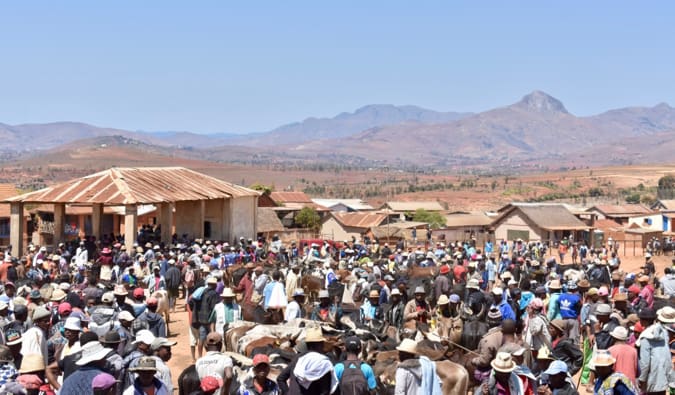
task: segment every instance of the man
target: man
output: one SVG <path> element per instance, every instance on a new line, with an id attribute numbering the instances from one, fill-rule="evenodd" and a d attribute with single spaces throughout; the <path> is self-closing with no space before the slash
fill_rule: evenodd
<path id="1" fill-rule="evenodd" d="M 450 272 L 450 268 L 446 263 L 440 267 L 439 272 L 439 276 L 435 279 L 434 284 L 435 296 L 436 301 L 442 294 L 448 296 L 451 288 L 450 277 L 449 278 Z"/>
<path id="2" fill-rule="evenodd" d="M 551 349 L 551 336 L 548 330 L 548 321 L 542 312 L 543 308 L 543 301 L 538 298 L 534 298 L 529 304 L 527 310 L 528 316 L 527 325 L 525 329 L 525 334 L 524 343 L 528 345 L 531 350 L 539 350 L 543 345 Z"/>
<path id="3" fill-rule="evenodd" d="M 379 291 L 375 290 L 371 290 L 368 299 L 364 301 L 364 302 L 360 308 L 359 320 L 361 324 L 365 325 L 370 326 L 373 320 L 381 320 L 384 318 L 383 309 L 379 304 L 380 296 Z"/>
<path id="4" fill-rule="evenodd" d="M 156 376 L 159 379 L 166 385 L 169 394 L 172 394 L 173 388 L 171 373 L 170 368 L 165 364 L 172 358 L 171 347 L 177 344 L 176 342 L 172 342 L 165 338 L 161 337 L 158 337 L 152 342 L 151 349 L 153 353 L 153 358 L 155 358 L 157 371 Z"/>
<path id="5" fill-rule="evenodd" d="M 631 382 L 629 378 L 621 372 L 614 368 L 615 360 L 607 350 L 597 350 L 591 362 L 595 369 L 596 379 L 594 386 L 594 394 L 638 395 L 638 391 Z"/>
<path id="6" fill-rule="evenodd" d="M 345 360 L 335 365 L 335 372 L 337 379 L 340 384 L 341 394 L 367 395 L 371 391 L 375 391 L 377 384 L 375 376 L 372 367 L 368 364 L 360 360 L 359 357 L 362 348 L 360 338 L 353 336 L 345 339 L 345 349 L 347 356 Z"/>
<path id="7" fill-rule="evenodd" d="M 209 318 L 211 332 L 216 332 L 223 336 L 224 336 L 224 327 L 225 325 L 242 319 L 242 311 L 240 306 L 235 301 L 235 294 L 233 293 L 231 288 L 225 288 L 221 295 L 222 301 L 216 304 Z"/>
<path id="8" fill-rule="evenodd" d="M 166 323 L 161 314 L 157 314 L 158 303 L 158 299 L 154 297 L 150 297 L 146 303 L 148 309 L 136 318 L 134 325 L 135 332 L 142 329 L 147 329 L 156 337 L 167 337 L 167 332 Z M 135 323 L 141 324 L 136 327 Z"/>
<path id="9" fill-rule="evenodd" d="M 79 366 L 75 363 L 82 358 L 82 347 L 91 342 L 98 342 L 98 336 L 92 332 L 86 332 L 81 335 L 79 339 L 80 347 L 78 351 L 66 356 L 62 360 L 55 361 L 48 366 L 45 372 L 48 380 L 55 389 L 59 389 L 63 380 L 65 380 L 73 373 L 79 369 Z M 58 379 L 62 374 L 62 380 Z M 17 364 L 18 367 L 21 364 Z"/>
<path id="10" fill-rule="evenodd" d="M 401 296 L 401 291 L 397 288 L 395 288 L 391 291 L 389 307 L 385 314 L 385 321 L 390 325 L 398 329 L 401 329 L 403 321 L 403 313 L 405 306 L 402 301 Z"/>
<path id="11" fill-rule="evenodd" d="M 628 336 L 628 331 L 625 327 L 617 326 L 612 331 L 610 334 L 614 340 L 614 344 L 608 350 L 615 360 L 615 369 L 620 372 L 626 375 L 632 384 L 636 384 L 638 369 L 638 354 L 635 347 L 627 344 Z"/>
<path id="12" fill-rule="evenodd" d="M 639 294 L 640 299 L 646 303 L 646 307 L 653 308 L 654 302 L 654 297 L 655 291 L 654 287 L 650 282 L 650 277 L 646 275 L 642 275 L 638 277 L 638 283 L 640 284 L 641 290 Z"/>
<path id="13" fill-rule="evenodd" d="M 209 376 L 213 376 L 220 377 L 224 382 L 223 387 L 227 389 L 230 385 L 233 375 L 232 371 L 233 363 L 232 359 L 221 352 L 223 344 L 223 338 L 219 333 L 213 332 L 206 337 L 206 352 L 204 356 L 199 358 L 195 363 L 195 368 L 200 379 Z"/>
<path id="14" fill-rule="evenodd" d="M 637 340 L 636 345 L 639 349 L 639 366 L 640 374 L 638 378 L 638 385 L 641 391 L 650 394 L 664 394 L 668 391 L 669 375 L 672 369 L 672 364 L 669 346 L 669 336 L 662 323 L 669 324 L 675 322 L 675 311 L 671 308 L 666 308 L 659 310 L 658 319 L 656 314 L 653 309 L 645 308 L 638 313 L 641 325 L 645 328 Z"/>
<path id="15" fill-rule="evenodd" d="M 494 287 L 492 291 L 492 295 L 493 301 L 491 308 L 495 307 L 499 309 L 501 313 L 503 319 L 507 319 L 516 320 L 516 316 L 512 307 L 508 303 L 504 295 L 504 290 L 499 287 Z"/>
<path id="16" fill-rule="evenodd" d="M 565 328 L 568 338 L 572 340 L 577 344 L 580 344 L 580 338 L 579 323 L 578 319 L 581 308 L 581 298 L 577 292 L 578 288 L 576 282 L 570 281 L 567 285 L 567 292 L 559 296 L 558 301 L 558 307 L 561 317 L 565 323 Z"/>
<path id="17" fill-rule="evenodd" d="M 430 307 L 427 302 L 425 296 L 426 296 L 426 292 L 423 286 L 419 286 L 415 288 L 414 294 L 414 298 L 407 303 L 404 309 L 404 327 L 409 330 L 416 331 L 418 323 L 427 323 L 429 318 L 431 318 L 431 314 Z"/>
<path id="18" fill-rule="evenodd" d="M 583 354 L 575 342 L 566 337 L 565 322 L 561 319 L 557 319 L 550 322 L 549 327 L 549 332 L 551 333 L 552 343 L 552 354 L 555 359 L 565 362 L 568 366 L 569 371 L 571 375 L 575 375 L 581 368 L 583 364 Z"/>
<path id="19" fill-rule="evenodd" d="M 329 294 L 327 290 L 321 290 L 318 295 L 319 301 L 319 305 L 314 308 L 311 315 L 312 320 L 325 322 L 332 323 L 336 325 L 338 324 L 343 315 L 342 308 L 333 303 L 330 302 L 330 298 Z"/>
<path id="20" fill-rule="evenodd" d="M 323 351 L 325 339 L 322 334 L 321 327 L 310 327 L 306 329 L 305 337 L 305 341 L 307 352 L 299 355 L 281 372 L 277 378 L 277 382 L 282 394 L 305 395 L 303 394 L 322 395 L 329 395 L 336 391 L 338 383 L 335 375 L 333 366 L 329 359 L 325 356 Z"/>
<path id="21" fill-rule="evenodd" d="M 81 356 L 75 363 L 80 367 L 63 381 L 63 385 L 60 390 L 60 394 L 88 394 L 92 393 L 91 386 L 94 377 L 103 372 L 103 368 L 106 362 L 105 358 L 111 350 L 103 347 L 101 343 L 97 341 L 93 341 L 82 346 Z"/>
<path id="22" fill-rule="evenodd" d="M 488 303 L 485 295 L 480 289 L 480 282 L 475 279 L 470 279 L 467 284 L 466 287 L 468 295 L 467 297 L 465 306 L 469 307 L 474 313 L 477 319 L 482 320 L 486 315 L 488 311 L 487 305 Z"/>
<path id="23" fill-rule="evenodd" d="M 665 297 L 670 297 L 675 296 L 675 272 L 669 267 L 665 267 L 665 275 L 660 280 L 660 287 Z"/>
<path id="24" fill-rule="evenodd" d="M 242 293 L 244 294 L 242 302 L 244 305 L 251 304 L 251 299 L 254 289 L 254 285 L 252 279 L 253 274 L 253 270 L 255 266 L 251 261 L 245 265 L 247 271 L 245 275 L 241 279 L 237 287 L 232 290 L 236 293 Z"/>
<path id="25" fill-rule="evenodd" d="M 288 293 L 289 291 L 289 303 L 295 297 L 290 294 L 290 290 L 295 290 L 300 288 L 300 278 L 299 276 L 300 268 L 297 263 L 293 263 L 289 266 L 291 270 L 287 272 L 285 283 L 285 288 Z"/>
<path id="26" fill-rule="evenodd" d="M 547 310 L 547 317 L 549 321 L 556 319 L 561 319 L 558 300 L 561 295 L 562 286 L 559 280 L 555 279 L 550 282 L 548 286 L 550 293 L 549 302 Z"/>
<path id="27" fill-rule="evenodd" d="M 502 345 L 511 342 L 515 342 L 514 336 L 516 327 L 514 320 L 502 320 L 499 310 L 491 310 L 488 320 L 490 327 L 489 331 L 481 338 L 476 351 L 477 356 L 472 359 L 471 362 L 484 380 L 488 377 L 490 369 L 490 362 L 494 359 Z M 493 312 L 497 314 L 494 317 Z"/>
<path id="28" fill-rule="evenodd" d="M 285 314 L 285 321 L 289 322 L 295 319 L 302 318 L 304 317 L 304 312 L 302 307 L 305 302 L 305 294 L 303 289 L 299 288 L 293 292 L 292 296 L 292 300 L 287 306 Z"/>
<path id="29" fill-rule="evenodd" d="M 137 373 L 138 377 L 134 380 L 132 385 L 125 389 L 122 395 L 170 395 L 167 386 L 160 380 L 155 377 L 157 371 L 156 364 L 156 359 L 149 357 L 143 357 L 134 368 L 130 369 L 132 373 Z"/>
<path id="30" fill-rule="evenodd" d="M 543 373 L 548 377 L 547 381 L 537 388 L 537 393 L 541 395 L 579 395 L 578 391 L 575 388 L 567 379 L 568 377 L 568 367 L 563 361 L 553 361 Z"/>
<path id="31" fill-rule="evenodd" d="M 131 369 L 137 366 L 140 361 L 143 357 L 149 357 L 153 355 L 151 347 L 156 337 L 148 330 L 141 330 L 136 335 L 136 339 L 132 344 L 137 347 L 125 357 L 123 363 L 127 373 L 124 376 L 121 384 L 125 388 L 132 385 L 134 380 L 134 375 Z"/>
<path id="32" fill-rule="evenodd" d="M 130 312 L 125 310 L 118 314 L 118 318 L 120 325 L 117 331 L 120 337 L 121 341 L 118 348 L 118 353 L 121 355 L 125 355 L 124 351 L 128 345 L 130 345 L 134 338 L 131 327 L 133 322 L 135 318 Z"/>
<path id="33" fill-rule="evenodd" d="M 511 354 L 504 352 L 499 352 L 490 363 L 492 370 L 489 379 L 485 382 L 476 390 L 476 394 L 489 395 L 505 394 L 516 395 L 524 395 L 524 390 L 522 382 L 515 372 L 517 365 L 512 359 Z"/>
<path id="34" fill-rule="evenodd" d="M 33 312 L 32 321 L 33 319 L 33 326 L 24 333 L 22 337 L 21 355 L 40 354 L 44 356 L 45 367 L 47 365 L 48 349 L 47 344 L 48 334 L 51 317 L 51 313 L 44 306 L 38 306 Z"/>
<path id="35" fill-rule="evenodd" d="M 264 354 L 258 354 L 253 358 L 252 377 L 247 375 L 239 389 L 239 393 L 242 394 L 254 395 L 255 394 L 276 395 L 280 392 L 277 383 L 269 379 L 268 377 L 270 370 L 270 361 L 268 356 Z"/>
<path id="36" fill-rule="evenodd" d="M 179 288 L 181 284 L 181 272 L 176 265 L 175 259 L 169 259 L 168 262 L 169 267 L 164 275 L 165 283 L 169 298 L 169 306 L 172 313 L 175 313 L 175 307 L 176 301 L 178 297 L 179 292 Z"/>
<path id="37" fill-rule="evenodd" d="M 416 346 L 416 342 L 410 339 L 404 339 L 397 348 L 400 362 L 396 370 L 395 389 L 396 394 L 441 394 L 440 381 L 436 373 L 435 364 L 424 356 L 418 357 Z"/>
<path id="38" fill-rule="evenodd" d="M 202 355 L 205 339 L 210 330 L 211 324 L 209 320 L 210 316 L 216 305 L 220 302 L 220 297 L 215 290 L 217 283 L 217 279 L 214 277 L 209 277 L 206 282 L 206 288 L 198 301 L 193 296 L 190 300 L 191 308 L 193 312 L 193 325 L 198 326 L 198 356 Z"/>

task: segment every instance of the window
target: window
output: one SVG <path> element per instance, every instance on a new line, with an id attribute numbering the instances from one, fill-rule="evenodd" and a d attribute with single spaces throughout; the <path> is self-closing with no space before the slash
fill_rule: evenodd
<path id="1" fill-rule="evenodd" d="M 509 229 L 508 231 L 507 229 L 507 240 L 509 241 L 513 241 L 518 239 L 522 239 L 524 241 L 529 241 L 529 231 L 527 230 L 513 230 Z"/>
<path id="2" fill-rule="evenodd" d="M 0 237 L 1 237 L 5 238 L 10 236 L 10 220 L 7 218 L 2 218 L 4 219 L 0 219 Z"/>

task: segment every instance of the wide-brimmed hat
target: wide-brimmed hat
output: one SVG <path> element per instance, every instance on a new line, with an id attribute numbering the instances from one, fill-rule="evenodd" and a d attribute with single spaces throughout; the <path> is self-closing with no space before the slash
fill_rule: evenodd
<path id="1" fill-rule="evenodd" d="M 657 319 L 661 322 L 667 324 L 675 323 L 675 308 L 669 306 L 665 306 L 657 311 Z"/>
<path id="2" fill-rule="evenodd" d="M 578 287 L 584 289 L 589 289 L 591 286 L 590 282 L 588 280 L 584 279 L 583 279 L 578 282 Z"/>
<path id="3" fill-rule="evenodd" d="M 551 350 L 546 346 L 541 346 L 539 350 L 537 352 L 536 359 L 542 359 L 542 360 L 546 359 L 550 360 L 554 360 L 554 359 L 551 354 Z"/>
<path id="4" fill-rule="evenodd" d="M 592 357 L 591 362 L 594 366 L 610 366 L 615 364 L 616 360 L 607 350 L 597 350 L 594 356 Z"/>
<path id="5" fill-rule="evenodd" d="M 516 369 L 517 364 L 512 360 L 511 354 L 504 352 L 498 352 L 495 358 L 491 361 L 491 365 L 494 370 L 498 372 L 509 373 Z"/>
<path id="6" fill-rule="evenodd" d="M 19 368 L 19 373 L 23 374 L 28 373 L 37 372 L 45 370 L 45 363 L 44 359 L 45 357 L 41 354 L 27 354 L 29 355 L 24 355 L 22 360 L 20 370 Z"/>
<path id="7" fill-rule="evenodd" d="M 426 294 L 426 292 L 423 286 L 417 286 L 414 291 L 414 294 Z"/>
<path id="8" fill-rule="evenodd" d="M 155 372 L 157 371 L 156 362 L 154 358 L 152 357 L 147 357 L 147 356 L 141 358 L 136 366 L 129 369 L 128 370 L 133 372 L 137 372 L 146 371 Z"/>
<path id="9" fill-rule="evenodd" d="M 67 296 L 66 292 L 63 292 L 65 291 L 61 289 L 58 289 L 54 290 L 50 299 L 50 301 L 57 302 L 59 302 L 65 299 Z"/>
<path id="10" fill-rule="evenodd" d="M 628 339 L 629 333 L 628 335 L 628 330 L 624 327 L 620 326 L 616 326 L 610 333 L 611 336 L 618 340 L 622 341 L 626 341 Z"/>
<path id="11" fill-rule="evenodd" d="M 550 324 L 562 333 L 564 333 L 565 329 L 565 322 L 561 319 L 555 319 L 551 321 Z"/>
<path id="12" fill-rule="evenodd" d="M 113 294 L 117 296 L 127 296 L 128 294 L 128 292 L 126 288 L 122 285 L 118 285 L 117 287 L 116 285 L 113 291 Z"/>
<path id="13" fill-rule="evenodd" d="M 448 296 L 443 294 L 438 298 L 437 305 L 445 305 L 449 304 L 449 300 Z"/>
<path id="14" fill-rule="evenodd" d="M 627 296 L 626 294 L 621 292 L 617 292 L 612 299 L 612 301 L 616 302 L 627 301 Z"/>
<path id="15" fill-rule="evenodd" d="M 416 348 L 417 344 L 414 340 L 405 338 L 407 339 L 402 340 L 400 344 L 395 348 L 399 351 L 405 352 L 411 354 L 417 354 L 417 352 Z"/>
<path id="16" fill-rule="evenodd" d="M 235 295 L 232 289 L 228 287 L 229 288 L 224 288 L 222 294 L 221 292 L 221 297 L 235 297 Z"/>
<path id="17" fill-rule="evenodd" d="M 306 343 L 315 342 L 322 342 L 326 340 L 323 336 L 322 331 L 320 327 L 311 327 L 306 329 L 305 337 L 305 341 Z"/>
<path id="18" fill-rule="evenodd" d="M 558 290 L 562 289 L 562 286 L 559 280 L 555 279 L 557 280 L 553 280 L 548 284 L 549 289 L 553 289 Z"/>
<path id="19" fill-rule="evenodd" d="M 103 344 L 112 344 L 110 345 L 122 343 L 121 342 L 121 338 L 118 332 L 116 331 L 110 331 L 105 333 L 106 334 L 102 337 L 101 337 L 99 341 Z"/>
<path id="20" fill-rule="evenodd" d="M 32 320 L 35 321 L 42 319 L 51 317 L 51 313 L 43 306 L 39 306 L 33 311 Z"/>
<path id="21" fill-rule="evenodd" d="M 104 359 L 113 349 L 105 348 L 99 341 L 94 341 L 88 343 L 81 347 L 81 358 L 75 362 L 78 366 L 83 366 L 91 362 L 98 361 Z"/>

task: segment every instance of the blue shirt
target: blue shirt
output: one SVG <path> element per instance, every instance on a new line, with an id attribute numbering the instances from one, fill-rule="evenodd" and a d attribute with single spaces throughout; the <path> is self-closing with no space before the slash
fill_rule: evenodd
<path id="1" fill-rule="evenodd" d="M 92 393 L 92 382 L 95 376 L 103 372 L 102 370 L 89 366 L 83 366 L 66 378 L 61 388 L 60 393 L 65 394 L 88 394 Z"/>
<path id="2" fill-rule="evenodd" d="M 368 388 L 372 390 L 376 389 L 377 385 L 374 373 L 371 366 L 366 363 L 361 363 L 360 367 L 362 372 L 367 380 Z M 344 363 L 345 361 L 339 363 L 335 365 L 335 373 L 339 383 L 345 368 Z M 350 362 L 352 367 L 354 362 Z"/>
<path id="3" fill-rule="evenodd" d="M 558 302 L 560 313 L 562 319 L 575 319 L 578 317 L 578 313 L 577 313 L 579 305 L 581 301 L 579 294 L 565 293 L 558 298 Z"/>
<path id="4" fill-rule="evenodd" d="M 498 306 L 502 316 L 502 320 L 510 319 L 515 321 L 516 317 L 514 312 L 510 305 L 505 301 L 503 300 Z"/>

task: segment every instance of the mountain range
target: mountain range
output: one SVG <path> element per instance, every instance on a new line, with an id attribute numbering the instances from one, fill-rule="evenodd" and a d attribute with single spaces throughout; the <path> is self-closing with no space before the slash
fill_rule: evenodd
<path id="1" fill-rule="evenodd" d="M 341 113 L 332 118 L 310 118 L 265 132 L 245 135 L 227 133 L 208 135 L 186 132 L 141 132 L 99 127 L 73 122 L 15 125 L 0 124 L 1 151 L 21 153 L 21 157 L 35 156 L 35 149 L 64 153 L 77 147 L 108 145 L 143 144 L 143 151 L 174 157 L 197 158 L 201 160 L 245 162 L 254 159 L 263 162 L 294 161 L 355 163 L 372 166 L 426 166 L 440 168 L 453 168 L 457 166 L 484 166 L 497 168 L 531 166 L 550 166 L 557 167 L 658 162 L 670 162 L 675 143 L 675 109 L 664 103 L 651 107 L 631 107 L 611 110 L 594 116 L 578 117 L 568 112 L 561 101 L 541 91 L 534 91 L 513 104 L 478 113 L 439 112 L 414 106 L 368 105 L 349 113 Z M 118 137 L 110 141 L 109 136 Z"/>

